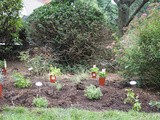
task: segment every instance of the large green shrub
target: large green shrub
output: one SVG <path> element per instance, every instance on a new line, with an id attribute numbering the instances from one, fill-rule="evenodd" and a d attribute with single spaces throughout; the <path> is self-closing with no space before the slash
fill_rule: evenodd
<path id="1" fill-rule="evenodd" d="M 20 27 L 22 26 L 22 21 L 19 15 L 21 13 L 19 12 L 22 8 L 22 0 L 1 0 L 0 3 L 0 42 L 5 42 L 7 44 L 13 44 L 15 42 L 19 42 L 19 37 L 18 39 Z"/>
<path id="2" fill-rule="evenodd" d="M 77 1 L 71 4 L 66 2 L 54 2 L 52 1 L 51 3 L 42 7 L 41 7 L 34 12 L 27 20 L 28 26 L 27 30 L 28 40 L 31 44 L 42 46 L 46 45 L 52 48 L 52 52 L 53 52 L 55 56 L 57 61 L 63 64 L 73 65 L 74 64 L 88 63 L 92 61 L 96 58 L 105 58 L 107 54 L 105 54 L 106 50 L 105 46 L 107 42 L 109 42 L 112 40 L 110 31 L 106 29 L 106 25 L 104 15 L 94 7 L 90 6 L 87 4 Z"/>
<path id="3" fill-rule="evenodd" d="M 121 72 L 124 76 L 137 78 L 141 80 L 142 84 L 149 85 L 153 85 L 160 86 L 160 33 L 160 10 L 159 12 L 157 8 L 159 8 L 159 3 L 158 6 L 151 10 L 148 14 L 148 16 L 144 15 L 143 14 L 140 20 L 135 20 L 130 27 L 130 29 L 126 36 L 125 36 L 123 41 L 121 43 L 121 48 L 118 54 L 117 59 L 121 69 Z"/>

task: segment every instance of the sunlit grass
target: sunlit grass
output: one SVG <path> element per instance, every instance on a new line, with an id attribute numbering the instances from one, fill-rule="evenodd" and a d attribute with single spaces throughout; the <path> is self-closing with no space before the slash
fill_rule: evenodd
<path id="1" fill-rule="evenodd" d="M 110 111 L 99 112 L 83 110 L 81 110 L 73 108 L 67 109 L 58 108 L 54 108 L 46 109 L 48 108 L 43 109 L 37 108 L 29 109 L 21 107 L 6 107 L 0 115 L 0 120 L 160 120 L 160 114 L 156 113 L 146 113 L 131 111 L 127 112 L 117 111 L 118 110 L 113 111 L 109 110 Z"/>

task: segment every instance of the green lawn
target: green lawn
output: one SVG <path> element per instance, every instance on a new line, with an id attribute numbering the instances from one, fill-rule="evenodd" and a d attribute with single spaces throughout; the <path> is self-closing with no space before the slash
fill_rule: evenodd
<path id="1" fill-rule="evenodd" d="M 74 109 L 73 108 L 67 109 L 54 108 L 50 109 L 39 109 L 37 108 L 33 109 L 29 109 L 21 107 L 6 107 L 0 114 L 0 120 L 160 120 L 160 114 L 156 113 L 144 113 L 131 111 L 127 112 L 117 111 L 112 111 L 96 112 L 84 110 Z"/>

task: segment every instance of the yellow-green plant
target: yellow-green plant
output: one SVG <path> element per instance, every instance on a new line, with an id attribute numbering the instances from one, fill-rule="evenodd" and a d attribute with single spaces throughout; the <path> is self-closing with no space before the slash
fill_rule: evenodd
<path id="1" fill-rule="evenodd" d="M 58 91 L 60 91 L 62 89 L 63 85 L 57 82 L 56 81 L 53 85 L 55 86 Z"/>
<path id="2" fill-rule="evenodd" d="M 99 68 L 98 67 L 94 67 L 90 69 L 91 72 L 95 72 L 98 73 L 99 72 Z"/>
<path id="3" fill-rule="evenodd" d="M 98 76 L 99 74 L 99 77 L 104 78 L 108 75 L 107 74 L 106 72 L 101 72 L 103 71 L 99 72 Z"/>
<path id="4" fill-rule="evenodd" d="M 133 91 L 132 89 L 127 89 L 125 90 L 127 93 L 127 98 L 124 99 L 124 104 L 128 103 L 132 105 L 132 109 L 136 111 L 140 111 L 142 108 L 141 107 L 141 103 L 139 101 L 139 97 L 137 96 L 136 95 Z"/>
<path id="5" fill-rule="evenodd" d="M 61 75 L 61 71 L 60 68 L 54 67 L 51 65 L 50 68 L 50 74 L 53 75 L 57 76 Z"/>
<path id="6" fill-rule="evenodd" d="M 92 83 L 89 87 L 88 85 L 84 91 L 86 97 L 91 100 L 98 99 L 100 99 L 103 95 L 100 88 L 95 86 L 96 85 L 92 85 Z"/>
<path id="7" fill-rule="evenodd" d="M 42 107 L 47 107 L 48 105 L 48 100 L 46 98 L 42 97 L 36 97 L 35 99 L 34 97 L 32 104 L 36 106 L 37 107 L 41 108 Z"/>
<path id="8" fill-rule="evenodd" d="M 18 72 L 14 72 L 12 76 L 12 77 L 14 80 L 14 86 L 18 88 L 27 88 L 31 86 L 31 81 L 30 80 L 25 78 L 22 74 Z"/>

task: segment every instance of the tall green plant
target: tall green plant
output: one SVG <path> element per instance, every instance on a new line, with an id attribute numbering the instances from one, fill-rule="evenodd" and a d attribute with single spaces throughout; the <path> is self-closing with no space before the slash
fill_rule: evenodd
<path id="1" fill-rule="evenodd" d="M 139 78 L 142 82 L 143 84 L 160 86 L 160 84 L 160 36 L 160 11 L 157 10 L 159 9 L 153 9 L 147 17 L 142 16 L 141 20 L 136 20 L 131 24 L 136 28 L 131 27 L 131 28 L 128 34 L 121 43 L 122 49 L 119 51 L 117 59 L 121 69 L 121 73 L 127 77 L 134 77 Z"/>
<path id="2" fill-rule="evenodd" d="M 16 42 L 19 42 L 19 37 L 18 39 L 19 33 L 19 31 L 22 25 L 22 21 L 19 15 L 20 13 L 21 8 L 22 10 L 22 0 L 1 0 L 0 3 L 0 38 L 1 42 L 5 42 L 7 44 L 12 44 Z"/>

